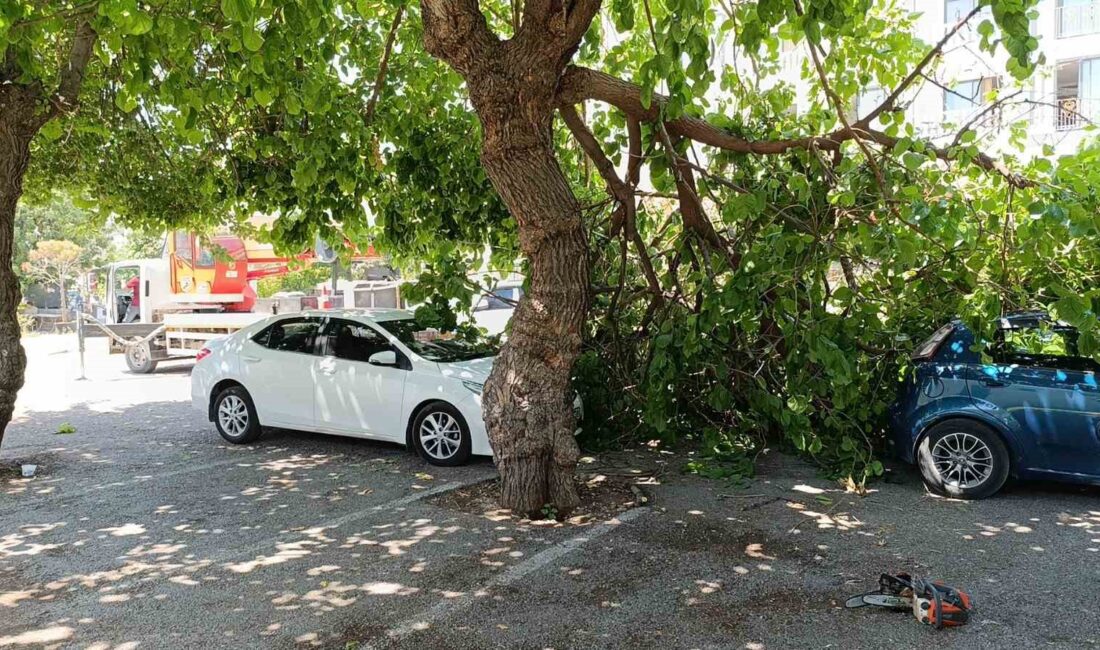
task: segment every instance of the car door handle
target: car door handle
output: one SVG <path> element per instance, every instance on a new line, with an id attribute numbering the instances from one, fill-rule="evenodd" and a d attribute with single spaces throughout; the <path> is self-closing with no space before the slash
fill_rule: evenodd
<path id="1" fill-rule="evenodd" d="M 256 363 L 262 361 L 261 357 L 257 357 L 248 355 L 242 355 L 241 358 L 244 361 L 251 363 Z"/>
<path id="2" fill-rule="evenodd" d="M 985 377 L 981 380 L 986 386 L 993 387 L 1002 387 L 1007 386 L 1008 382 L 1004 380 L 989 377 Z"/>

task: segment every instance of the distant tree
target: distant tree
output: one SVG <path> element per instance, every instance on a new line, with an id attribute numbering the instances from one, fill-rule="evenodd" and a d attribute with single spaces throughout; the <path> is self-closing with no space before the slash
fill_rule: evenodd
<path id="1" fill-rule="evenodd" d="M 78 245 L 82 250 L 82 265 L 89 268 L 105 264 L 115 253 L 114 239 L 120 235 L 120 228 L 111 223 L 103 223 L 92 212 L 75 206 L 68 197 L 54 193 L 33 205 L 23 204 L 16 209 L 12 268 L 21 269 L 29 254 L 39 242 L 50 240 L 65 240 Z"/>
<path id="2" fill-rule="evenodd" d="M 317 265 L 289 271 L 286 275 L 263 278 L 258 283 L 258 296 L 268 298 L 279 292 L 289 292 L 296 291 L 307 292 L 313 289 L 319 284 L 331 278 L 331 267 L 324 265 Z"/>
<path id="3" fill-rule="evenodd" d="M 81 270 L 83 248 L 70 241 L 60 240 L 39 241 L 35 248 L 28 253 L 27 260 L 22 266 L 22 271 L 27 275 L 43 282 L 56 285 L 59 291 L 60 298 L 61 318 L 65 321 L 68 311 L 68 302 L 66 292 L 66 281 Z"/>

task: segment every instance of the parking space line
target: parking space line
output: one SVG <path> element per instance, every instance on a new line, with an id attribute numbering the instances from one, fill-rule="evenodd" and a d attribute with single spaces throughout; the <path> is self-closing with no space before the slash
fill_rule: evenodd
<path id="1" fill-rule="evenodd" d="M 589 543 L 650 512 L 650 508 L 640 507 L 625 512 L 616 518 L 595 526 L 583 534 L 563 541 L 537 553 L 526 560 L 512 566 L 480 587 L 480 591 L 511 585 L 532 573 L 541 569 Z M 442 599 L 420 614 L 407 618 L 388 632 L 385 640 L 387 644 L 424 629 L 436 622 L 462 611 L 476 602 L 475 598 L 468 594 L 456 598 Z M 363 646 L 368 649 L 383 647 L 380 640 Z"/>

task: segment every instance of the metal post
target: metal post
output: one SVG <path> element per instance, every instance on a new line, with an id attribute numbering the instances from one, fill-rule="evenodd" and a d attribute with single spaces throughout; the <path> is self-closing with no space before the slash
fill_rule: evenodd
<path id="1" fill-rule="evenodd" d="M 80 375 L 79 380 L 86 380 L 85 355 L 84 317 L 83 306 L 83 298 L 78 293 L 77 302 L 77 328 L 78 346 L 80 365 Z"/>
<path id="2" fill-rule="evenodd" d="M 332 267 L 332 300 L 331 304 L 334 309 L 336 306 L 336 299 L 338 288 L 339 258 L 333 260 Z"/>

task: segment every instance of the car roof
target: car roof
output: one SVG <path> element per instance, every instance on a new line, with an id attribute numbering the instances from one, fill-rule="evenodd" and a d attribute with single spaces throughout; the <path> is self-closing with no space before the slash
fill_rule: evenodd
<path id="1" fill-rule="evenodd" d="M 1043 323 L 1057 327 L 1069 327 L 1066 323 L 1054 319 L 1047 313 L 1040 310 L 1031 310 L 1029 311 L 1019 311 L 1006 314 L 1001 320 L 1002 327 L 1015 328 L 1022 328 L 1036 327 Z"/>
<path id="2" fill-rule="evenodd" d="M 300 315 L 319 317 L 365 318 L 377 322 L 413 319 L 415 314 L 406 310 L 386 308 L 359 308 L 355 309 L 309 310 L 294 314 L 281 314 L 285 316 Z"/>

